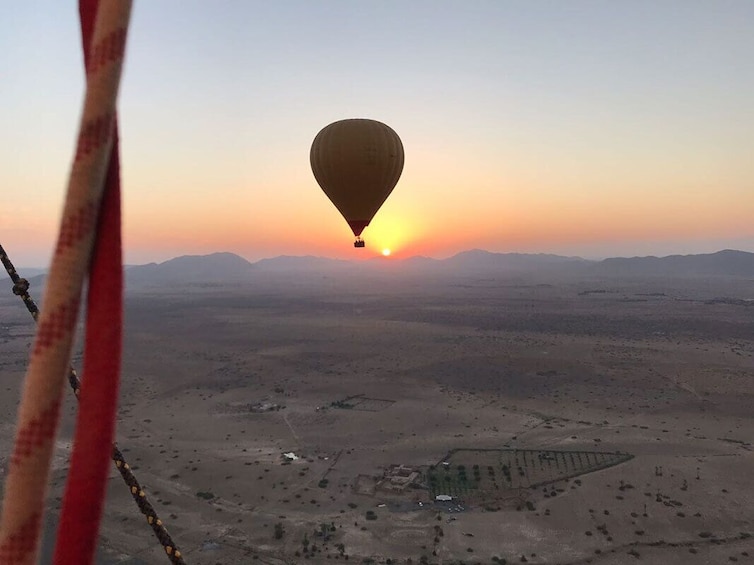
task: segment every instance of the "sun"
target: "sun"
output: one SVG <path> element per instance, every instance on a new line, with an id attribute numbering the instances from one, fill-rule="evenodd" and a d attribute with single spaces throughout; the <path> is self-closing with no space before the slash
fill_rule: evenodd
<path id="1" fill-rule="evenodd" d="M 385 257 L 387 257 L 391 255 L 391 250 L 387 248 L 384 248 L 382 251 L 382 255 Z"/>

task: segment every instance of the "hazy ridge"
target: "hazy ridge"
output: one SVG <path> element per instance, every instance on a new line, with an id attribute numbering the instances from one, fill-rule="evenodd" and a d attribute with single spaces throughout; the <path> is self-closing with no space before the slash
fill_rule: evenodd
<path id="1" fill-rule="evenodd" d="M 499 276 L 532 273 L 570 274 L 579 276 L 628 277 L 658 276 L 665 277 L 721 276 L 754 277 L 754 253 L 736 250 L 725 250 L 706 254 L 610 258 L 599 261 L 551 254 L 498 253 L 475 249 L 462 252 L 445 259 L 415 256 L 404 259 L 376 258 L 365 261 L 352 261 L 312 256 L 280 256 L 251 262 L 236 254 L 223 252 L 201 255 L 185 255 L 160 263 L 125 266 L 126 282 L 131 285 L 174 283 L 192 284 L 211 283 L 237 283 L 251 280 L 259 274 L 322 275 L 341 273 L 368 274 L 379 272 L 437 277 L 454 275 Z M 40 282 L 45 278 L 40 269 L 20 269 L 20 275 Z"/>
<path id="2" fill-rule="evenodd" d="M 126 278 L 129 283 L 173 281 L 194 282 L 229 282 L 242 281 L 261 273 L 319 274 L 344 273 L 358 274 L 379 271 L 398 274 L 402 273 L 423 276 L 464 275 L 499 275 L 536 272 L 569 273 L 580 275 L 619 276 L 666 276 L 675 277 L 698 276 L 754 276 L 754 253 L 731 250 L 725 250 L 709 254 L 657 257 L 610 258 L 601 261 L 547 254 L 495 253 L 477 249 L 462 252 L 446 259 L 435 259 L 423 257 L 413 257 L 398 260 L 377 258 L 366 261 L 350 261 L 311 256 L 282 256 L 261 260 L 253 263 L 231 253 L 218 253 L 201 256 L 183 256 L 163 263 L 129 267 L 126 271 Z"/>

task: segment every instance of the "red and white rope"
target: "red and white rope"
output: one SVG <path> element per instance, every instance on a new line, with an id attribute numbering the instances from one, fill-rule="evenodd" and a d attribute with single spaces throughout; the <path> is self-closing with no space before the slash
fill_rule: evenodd
<path id="1" fill-rule="evenodd" d="M 87 65 L 87 86 L 76 151 L 70 175 L 57 244 L 50 268 L 44 303 L 26 376 L 19 410 L 15 444 L 6 481 L 0 526 L 0 562 L 4 565 L 32 565 L 36 561 L 50 466 L 59 417 L 60 403 L 68 368 L 83 284 L 89 269 L 112 147 L 115 122 L 115 107 L 121 74 L 123 53 L 131 6 L 131 0 L 103 0 L 96 12 L 91 48 L 91 63 Z M 85 375 L 84 391 L 90 378 Z"/>

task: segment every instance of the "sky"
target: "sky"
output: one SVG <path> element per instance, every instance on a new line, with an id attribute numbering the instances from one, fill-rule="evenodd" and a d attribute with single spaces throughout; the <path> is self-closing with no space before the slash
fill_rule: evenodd
<path id="1" fill-rule="evenodd" d="M 388 247 L 396 258 L 420 255 L 442 258 L 472 247 L 499 252 L 547 252 L 591 258 L 709 252 L 725 248 L 754 251 L 754 6 L 750 0 L 632 0 L 628 1 L 492 0 L 291 0 L 261 1 L 137 0 L 134 4 L 118 110 L 121 130 L 125 261 L 134 265 L 183 255 L 230 251 L 252 260 L 284 254 L 368 259 Z M 84 83 L 76 1 L 30 0 L 5 6 L 0 21 L 0 240 L 17 265 L 46 266 L 54 246 L 83 98 Z M 391 126 L 403 140 L 406 163 L 398 185 L 364 233 L 367 249 L 354 250 L 349 227 L 315 182 L 309 163 L 309 148 L 317 132 L 332 121 L 354 117 L 374 118 Z"/>

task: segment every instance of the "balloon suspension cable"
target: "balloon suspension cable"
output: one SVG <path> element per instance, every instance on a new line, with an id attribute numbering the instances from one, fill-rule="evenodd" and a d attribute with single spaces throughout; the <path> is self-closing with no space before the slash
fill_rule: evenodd
<path id="1" fill-rule="evenodd" d="M 181 552 L 177 547 L 148 499 L 146 494 L 116 444 L 113 444 L 111 458 L 124 481 L 141 513 L 145 516 L 155 535 L 163 547 L 170 561 L 176 565 L 185 565 Z M 30 285 L 27 279 L 20 277 L 2 245 L 0 245 L 0 260 L 5 268 L 13 283 L 12 292 L 21 298 L 34 320 L 38 319 L 39 309 L 28 291 Z M 81 391 L 81 382 L 73 367 L 69 367 L 68 380 L 76 398 L 78 399 Z"/>

